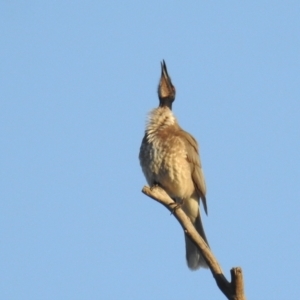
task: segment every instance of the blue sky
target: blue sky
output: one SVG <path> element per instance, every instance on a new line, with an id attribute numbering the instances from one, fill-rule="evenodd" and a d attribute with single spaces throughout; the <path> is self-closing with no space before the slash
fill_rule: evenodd
<path id="1" fill-rule="evenodd" d="M 0 299 L 224 299 L 208 270 L 192 272 L 186 266 L 183 234 L 179 225 L 166 209 L 141 193 L 145 181 L 139 165 L 138 154 L 148 112 L 159 104 L 156 91 L 160 73 L 160 60 L 165 59 L 177 93 L 173 110 L 183 128 L 193 134 L 199 142 L 207 186 L 208 217 L 203 217 L 208 240 L 227 277 L 232 266 L 243 267 L 247 299 L 300 299 L 299 273 L 300 182 L 300 106 L 299 102 L 300 82 L 300 1 L 189 1 L 180 3 L 171 1 L 62 1 L 2 1 L 0 5 L 0 84 Z"/>

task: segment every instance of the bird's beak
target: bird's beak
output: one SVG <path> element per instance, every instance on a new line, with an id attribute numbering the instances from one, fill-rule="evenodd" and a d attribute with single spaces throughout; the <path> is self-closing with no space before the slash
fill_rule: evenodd
<path id="1" fill-rule="evenodd" d="M 168 80 L 169 82 L 169 76 L 168 74 L 166 65 L 164 59 L 161 63 L 161 69 L 162 71 L 161 76 L 165 78 L 165 80 Z"/>

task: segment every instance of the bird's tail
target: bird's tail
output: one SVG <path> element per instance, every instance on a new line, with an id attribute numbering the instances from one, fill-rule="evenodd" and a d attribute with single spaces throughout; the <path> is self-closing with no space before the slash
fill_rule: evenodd
<path id="1" fill-rule="evenodd" d="M 200 252 L 193 242 L 191 241 L 187 235 L 185 235 L 186 249 L 186 256 L 188 267 L 192 270 L 196 270 L 200 268 L 201 267 L 206 268 L 208 267 L 204 259 L 200 253 Z M 197 231 L 204 240 L 208 246 L 208 244 L 207 239 L 204 231 L 201 219 L 200 212 L 199 212 L 198 216 L 195 220 L 195 221 L 194 225 Z"/>

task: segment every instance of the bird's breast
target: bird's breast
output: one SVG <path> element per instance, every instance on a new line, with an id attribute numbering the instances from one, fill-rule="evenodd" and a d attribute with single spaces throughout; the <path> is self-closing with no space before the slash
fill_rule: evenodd
<path id="1" fill-rule="evenodd" d="M 141 147 L 140 156 L 140 160 L 143 171 L 147 180 L 150 185 L 157 183 L 163 187 L 171 197 L 187 198 L 194 192 L 194 186 L 191 177 L 191 172 L 189 163 L 187 161 L 187 155 L 184 143 L 181 140 L 176 134 L 172 133 L 172 128 L 169 128 L 151 135 L 146 135 Z"/>

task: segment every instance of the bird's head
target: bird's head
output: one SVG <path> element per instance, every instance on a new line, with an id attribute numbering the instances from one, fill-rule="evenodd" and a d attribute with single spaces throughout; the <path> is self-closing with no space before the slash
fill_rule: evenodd
<path id="1" fill-rule="evenodd" d="M 166 106 L 172 109 L 172 104 L 175 99 L 175 95 L 176 93 L 175 88 L 172 83 L 170 76 L 168 74 L 166 65 L 164 59 L 161 63 L 161 77 L 159 83 L 158 90 L 159 102 L 160 100 L 159 106 L 164 107 L 162 106 Z"/>

